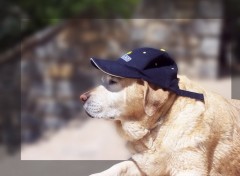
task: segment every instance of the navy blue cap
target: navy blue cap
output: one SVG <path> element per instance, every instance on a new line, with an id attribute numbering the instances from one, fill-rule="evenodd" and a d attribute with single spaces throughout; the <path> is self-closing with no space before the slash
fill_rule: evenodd
<path id="1" fill-rule="evenodd" d="M 138 48 L 128 52 L 116 60 L 106 60 L 95 58 L 91 58 L 91 63 L 97 68 L 109 75 L 116 76 L 114 77 L 131 78 L 142 79 L 158 86 L 161 88 L 169 90 L 175 93 L 180 96 L 190 97 L 199 100 L 204 101 L 204 97 L 203 94 L 188 91 L 179 89 L 177 76 L 178 70 L 177 64 L 175 62 L 172 58 L 165 50 L 161 49 L 157 49 L 144 47 L 145 48 Z"/>

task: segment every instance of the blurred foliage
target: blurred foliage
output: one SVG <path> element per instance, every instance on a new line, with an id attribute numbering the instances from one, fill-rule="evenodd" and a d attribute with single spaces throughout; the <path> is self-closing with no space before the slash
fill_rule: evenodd
<path id="1" fill-rule="evenodd" d="M 77 18 L 130 18 L 136 10 L 137 5 L 142 1 L 138 0 L 115 0 L 117 1 L 109 0 L 44 0 L 40 1 L 26 0 L 2 0 L 0 3 L 0 53 L 7 49 L 12 47 L 26 37 L 41 29 L 45 28 L 46 26 L 53 25 L 59 23 L 62 19 Z M 228 22 L 224 24 L 228 28 L 229 31 L 227 35 L 234 44 L 233 50 L 240 63 L 240 18 L 239 20 L 240 12 L 240 0 L 223 0 L 224 14 L 224 19 Z"/>
<path id="2" fill-rule="evenodd" d="M 97 18 L 95 17 L 104 18 L 128 18 L 132 15 L 139 0 L 118 0 L 114 1 L 110 0 L 43 0 L 39 1 L 27 0 L 4 0 L 0 2 L 0 52 L 1 52 L 12 46 L 17 43 L 22 39 L 27 36 L 49 25 L 57 24 L 60 20 L 68 18 Z"/>

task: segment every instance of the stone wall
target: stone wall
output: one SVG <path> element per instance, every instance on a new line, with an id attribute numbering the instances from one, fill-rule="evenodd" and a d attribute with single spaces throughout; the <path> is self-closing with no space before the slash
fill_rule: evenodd
<path id="1" fill-rule="evenodd" d="M 138 20 L 133 20 L 133 38 L 139 45 L 147 45 L 164 48 L 171 52 L 178 61 L 178 64 L 181 72 L 190 76 L 195 77 L 216 78 L 218 75 L 218 58 L 222 20 L 221 20 L 223 13 L 222 1 L 216 0 L 187 0 L 183 1 L 165 0 L 153 1 L 155 0 L 142 0 L 140 5 L 135 14 L 135 18 L 141 18 Z"/>
<path id="2" fill-rule="evenodd" d="M 220 42 L 221 19 L 218 19 L 154 19 L 136 19 L 131 21 L 133 27 L 131 32 L 134 45 L 145 46 L 152 46 L 158 48 L 163 48 L 172 54 L 178 63 L 180 69 L 180 73 L 185 74 L 191 77 L 217 78 L 218 54 Z"/>
<path id="3" fill-rule="evenodd" d="M 221 31 L 221 19 L 207 19 L 206 15 L 203 19 L 191 18 L 174 19 L 174 14 L 180 14 L 180 16 L 200 14 L 201 17 L 205 8 L 210 13 L 212 12 L 221 13 L 221 8 L 217 1 L 192 1 L 188 3 L 180 3 L 173 1 L 151 1 L 143 1 L 137 13 L 142 13 L 143 19 L 111 19 L 107 20 L 95 19 L 85 19 L 73 20 L 55 34 L 45 40 L 40 44 L 30 48 L 22 53 L 21 60 L 21 87 L 22 107 L 21 111 L 22 131 L 22 140 L 27 142 L 36 140 L 46 129 L 54 130 L 58 129 L 71 119 L 76 118 L 85 119 L 82 110 L 82 106 L 79 100 L 79 96 L 82 92 L 98 83 L 100 79 L 101 73 L 90 66 L 89 58 L 95 56 L 110 59 L 117 58 L 126 52 L 136 47 L 147 46 L 158 48 L 163 48 L 173 55 L 177 62 L 179 67 L 180 73 L 193 77 L 217 78 L 218 64 L 218 53 L 220 42 L 219 36 Z M 45 29 L 32 37 L 42 38 L 48 29 Z M 165 19 L 164 15 L 172 17 L 172 19 Z M 184 10 L 177 10 L 180 5 Z M 152 16 L 152 20 L 147 18 Z M 216 9 L 211 11 L 212 7 Z M 142 9 L 145 9 L 143 14 Z"/>
<path id="4" fill-rule="evenodd" d="M 89 57 L 96 56 L 111 59 L 117 58 L 125 52 L 137 47 L 148 46 L 165 49 L 173 55 L 178 63 L 181 72 L 191 77 L 216 77 L 218 48 L 219 44 L 219 35 L 221 20 L 199 19 L 170 20 L 162 19 L 138 19 L 126 20 L 114 19 L 112 20 L 74 20 L 56 34 L 46 40 L 46 42 L 22 53 L 21 66 L 22 123 L 23 123 L 22 133 L 24 141 L 31 141 L 35 139 L 46 129 L 58 129 L 70 119 L 77 117 L 83 118 L 82 110 L 82 106 L 79 100 L 79 96 L 82 92 L 99 82 L 101 73 L 92 67 L 89 61 Z M 42 36 L 43 31 L 35 36 Z"/>
<path id="5" fill-rule="evenodd" d="M 82 112 L 82 105 L 79 99 L 80 94 L 90 88 L 100 80 L 101 73 L 90 65 L 90 57 L 95 56 L 106 58 L 113 58 L 118 56 L 125 51 L 129 44 L 128 27 L 125 22 L 118 20 L 71 20 L 73 21 L 56 34 L 46 40 L 46 42 L 35 47 L 27 51 L 22 53 L 21 60 L 21 94 L 22 100 L 21 104 L 22 124 L 22 141 L 29 142 L 36 140 L 45 131 L 58 129 L 67 123 L 71 118 L 77 118 L 84 120 L 85 116 Z M 42 31 L 35 35 L 43 37 L 46 31 Z"/>

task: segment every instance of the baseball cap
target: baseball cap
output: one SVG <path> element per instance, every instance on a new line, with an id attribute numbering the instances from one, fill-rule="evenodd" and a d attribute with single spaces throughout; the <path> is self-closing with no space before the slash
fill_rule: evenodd
<path id="1" fill-rule="evenodd" d="M 204 101 L 204 97 L 203 94 L 198 93 L 185 90 L 181 90 L 178 85 L 178 77 L 177 79 L 178 68 L 176 63 L 172 57 L 163 49 L 157 49 L 146 47 L 138 48 L 133 50 L 126 53 L 116 60 L 108 60 L 96 58 L 94 57 L 90 59 L 93 66 L 105 73 L 112 76 L 124 78 L 130 78 L 141 79 L 149 82 L 156 85 L 161 88 L 166 89 L 175 93 L 180 96 L 192 98 L 199 100 Z"/>

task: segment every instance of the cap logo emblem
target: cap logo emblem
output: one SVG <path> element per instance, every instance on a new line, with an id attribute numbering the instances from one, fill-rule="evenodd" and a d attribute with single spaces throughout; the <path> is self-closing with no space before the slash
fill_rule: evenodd
<path id="1" fill-rule="evenodd" d="M 129 56 L 127 55 L 129 54 L 125 54 L 122 56 L 121 57 L 124 61 L 129 62 L 132 58 Z"/>

